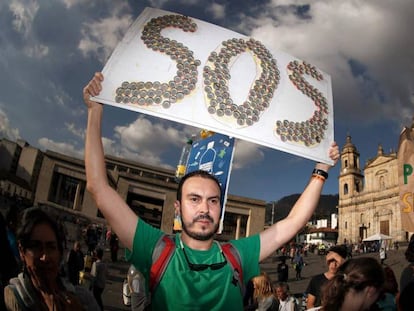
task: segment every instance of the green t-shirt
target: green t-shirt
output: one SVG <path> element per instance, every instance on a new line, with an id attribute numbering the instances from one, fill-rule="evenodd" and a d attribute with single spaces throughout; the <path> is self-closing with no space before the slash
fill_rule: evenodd
<path id="1" fill-rule="evenodd" d="M 218 270 L 207 269 L 202 271 L 194 271 L 190 270 L 186 261 L 177 234 L 176 239 L 176 249 L 160 282 L 152 296 L 151 300 L 152 310 L 243 310 L 243 299 L 237 282 L 233 282 L 233 271 L 230 263 Z M 141 271 L 147 280 L 147 289 L 149 281 L 149 273 L 152 263 L 152 252 L 158 240 L 165 233 L 139 220 L 134 239 L 132 252 L 127 252 L 127 257 L 137 269 Z M 243 279 L 245 283 L 252 277 L 260 273 L 259 263 L 260 241 L 259 234 L 251 237 L 230 241 L 239 251 L 242 261 Z M 184 246 L 190 262 L 197 264 L 209 264 L 222 262 L 224 258 L 215 242 L 212 247 L 206 251 L 194 250 Z"/>

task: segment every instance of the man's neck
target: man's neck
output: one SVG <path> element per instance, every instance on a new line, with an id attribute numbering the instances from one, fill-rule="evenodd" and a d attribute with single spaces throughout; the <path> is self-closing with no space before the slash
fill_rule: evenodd
<path id="1" fill-rule="evenodd" d="M 181 234 L 181 237 L 180 237 L 183 243 L 188 247 L 195 250 L 209 250 L 211 247 L 214 241 L 214 239 L 212 238 L 208 240 L 198 240 L 194 238 L 191 237 L 183 231 Z"/>

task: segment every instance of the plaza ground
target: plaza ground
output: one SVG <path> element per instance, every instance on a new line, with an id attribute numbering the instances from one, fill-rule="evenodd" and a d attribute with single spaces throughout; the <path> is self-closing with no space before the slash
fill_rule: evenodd
<path id="1" fill-rule="evenodd" d="M 106 310 L 114 311 L 121 310 L 130 310 L 130 308 L 123 305 L 122 298 L 122 285 L 129 267 L 129 264 L 122 260 L 111 264 L 108 251 L 105 255 L 109 264 L 109 274 L 105 290 L 103 294 L 103 299 Z M 290 287 L 291 293 L 300 298 L 306 290 L 311 277 L 326 271 L 325 257 L 313 254 L 309 254 L 304 259 L 306 264 L 302 271 L 302 280 L 295 280 L 295 272 L 291 266 L 289 269 L 289 278 L 288 283 Z M 404 255 L 406 247 L 402 246 L 398 250 L 389 250 L 387 253 L 387 259 L 385 263 L 392 268 L 396 276 L 398 282 L 403 269 L 407 264 Z M 269 275 L 275 284 L 277 281 L 277 276 L 276 269 L 278 262 L 277 255 L 270 257 L 261 264 L 261 269 Z M 354 257 L 363 256 L 370 256 L 379 259 L 379 253 L 368 253 L 366 254 L 354 254 Z"/>

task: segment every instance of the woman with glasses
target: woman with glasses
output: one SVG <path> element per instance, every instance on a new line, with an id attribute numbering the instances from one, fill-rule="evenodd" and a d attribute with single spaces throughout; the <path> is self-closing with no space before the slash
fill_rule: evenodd
<path id="1" fill-rule="evenodd" d="M 47 310 L 51 311 L 56 310 L 100 310 L 91 293 L 86 289 L 82 287 L 73 285 L 59 277 L 59 269 L 63 253 L 63 238 L 56 222 L 43 211 L 38 208 L 28 208 L 24 213 L 17 234 L 17 238 L 19 250 L 23 265 L 23 272 L 16 277 L 10 280 L 10 284 L 5 289 L 5 302 L 7 310 L 15 311 L 26 310 Z"/>

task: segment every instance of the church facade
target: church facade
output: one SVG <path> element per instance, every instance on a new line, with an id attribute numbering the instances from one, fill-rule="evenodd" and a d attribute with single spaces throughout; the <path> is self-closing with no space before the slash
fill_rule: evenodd
<path id="1" fill-rule="evenodd" d="M 384 153 L 382 146 L 378 145 L 377 155 L 366 162 L 365 167 L 361 170 L 360 155 L 350 136 L 348 136 L 346 142 L 341 151 L 339 180 L 338 225 L 338 243 L 358 243 L 370 236 L 379 233 L 385 234 L 391 236 L 393 241 L 406 241 L 408 238 L 408 233 L 402 229 L 401 218 L 402 214 L 399 204 L 398 161 L 396 152 Z"/>

